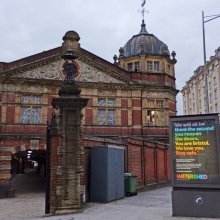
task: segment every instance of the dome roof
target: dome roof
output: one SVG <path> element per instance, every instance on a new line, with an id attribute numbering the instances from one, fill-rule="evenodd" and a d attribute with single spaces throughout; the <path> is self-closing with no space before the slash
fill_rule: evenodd
<path id="1" fill-rule="evenodd" d="M 123 48 L 123 56 L 126 57 L 132 56 L 134 55 L 143 54 L 160 55 L 169 56 L 170 54 L 167 45 L 165 44 L 161 41 L 155 36 L 153 34 L 149 34 L 146 29 L 146 26 L 143 19 L 142 21 L 141 30 L 139 34 L 135 35 L 127 42 Z"/>

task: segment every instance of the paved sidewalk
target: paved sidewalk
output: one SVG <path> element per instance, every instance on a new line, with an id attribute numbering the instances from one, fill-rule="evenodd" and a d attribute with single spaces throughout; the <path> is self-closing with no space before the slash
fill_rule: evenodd
<path id="1" fill-rule="evenodd" d="M 139 192 L 137 196 L 132 197 L 128 197 L 120 200 L 104 204 L 90 203 L 88 204 L 88 208 L 82 213 L 67 215 L 47 217 L 43 217 L 44 215 L 44 193 L 29 193 L 21 195 L 16 198 L 12 199 L 4 199 L 0 200 L 0 220 L 21 220 L 25 219 L 36 220 L 42 219 L 40 220 L 194 220 L 198 220 L 198 218 L 174 217 L 171 216 L 171 187 L 166 187 L 162 188 L 143 192 Z M 204 219 L 212 219 L 210 218 L 200 218 L 201 220 Z"/>

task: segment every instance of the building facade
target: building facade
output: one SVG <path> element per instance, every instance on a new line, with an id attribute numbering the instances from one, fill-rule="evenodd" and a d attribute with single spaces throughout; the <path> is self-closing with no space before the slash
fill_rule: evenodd
<path id="1" fill-rule="evenodd" d="M 210 59 L 206 65 L 206 69 L 202 66 L 198 67 L 194 73 L 194 74 L 186 84 L 181 91 L 183 98 L 183 107 L 185 115 L 200 114 L 211 113 L 219 113 L 220 109 L 220 98 L 219 94 L 220 88 L 220 47 L 215 51 L 215 55 L 210 57 Z M 206 84 L 205 74 L 207 77 L 207 82 Z M 206 98 L 208 93 L 208 99 Z"/>
<path id="2" fill-rule="evenodd" d="M 128 137 L 133 138 L 149 139 L 168 143 L 168 117 L 176 115 L 176 97 L 177 91 L 175 85 L 175 52 L 170 53 L 167 46 L 155 36 L 147 31 L 143 20 L 140 33 L 133 36 L 119 52 L 119 57 L 114 56 L 114 64 L 107 61 L 82 48 L 79 43 L 80 37 L 75 31 L 68 31 L 64 37 L 65 43 L 60 47 L 8 63 L 0 62 L 0 128 L 1 132 L 0 143 L 0 188 L 7 190 L 10 185 L 12 169 L 11 164 L 12 157 L 17 159 L 22 164 L 26 159 L 40 160 L 40 156 L 46 149 L 46 131 L 54 110 L 51 105 L 52 98 L 58 96 L 58 91 L 63 82 L 64 76 L 62 71 L 64 62 L 61 56 L 70 46 L 77 56 L 76 63 L 79 70 L 76 80 L 81 90 L 81 96 L 90 100 L 82 113 L 83 134 L 84 138 L 106 138 L 114 140 L 121 140 Z M 28 151 L 36 152 L 36 156 L 28 155 Z"/>

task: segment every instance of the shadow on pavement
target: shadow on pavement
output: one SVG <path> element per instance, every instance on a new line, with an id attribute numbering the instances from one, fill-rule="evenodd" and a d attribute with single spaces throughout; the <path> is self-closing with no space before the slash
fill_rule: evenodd
<path id="1" fill-rule="evenodd" d="M 25 173 L 16 175 L 13 180 L 13 185 L 15 189 L 15 195 L 18 196 L 23 194 L 34 193 L 44 193 L 45 191 L 45 178 L 42 177 L 37 173 L 35 169 L 25 169 Z"/>

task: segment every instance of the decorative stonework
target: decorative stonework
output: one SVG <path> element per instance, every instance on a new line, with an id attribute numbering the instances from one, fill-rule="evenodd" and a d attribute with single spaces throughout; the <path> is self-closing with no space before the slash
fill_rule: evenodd
<path id="1" fill-rule="evenodd" d="M 63 175 L 63 167 L 62 166 L 58 166 L 57 169 L 57 175 Z"/>
<path id="2" fill-rule="evenodd" d="M 148 98 L 165 98 L 165 93 L 153 92 L 149 92 L 151 93 L 147 93 L 146 96 Z"/>
<path id="3" fill-rule="evenodd" d="M 148 92 L 146 95 L 147 98 L 158 98 L 162 99 L 167 98 L 175 100 L 175 96 L 170 94 L 170 93 L 155 92 Z"/>
<path id="4" fill-rule="evenodd" d="M 43 66 L 40 66 L 34 69 L 30 70 L 27 71 L 22 74 L 18 74 L 14 77 L 19 78 L 38 79 L 42 79 L 59 80 L 63 80 L 64 78 L 63 74 L 62 73 L 62 68 L 63 62 L 64 61 L 60 60 Z"/>
<path id="5" fill-rule="evenodd" d="M 117 83 L 124 84 L 124 82 L 118 80 L 110 76 L 103 72 L 98 70 L 91 66 L 80 61 L 78 61 L 79 65 L 80 65 L 80 69 L 81 73 L 79 77 L 78 76 L 77 81 L 86 82 L 95 82 L 112 83 Z"/>
<path id="6" fill-rule="evenodd" d="M 100 96 L 117 96 L 117 91 L 115 90 L 103 90 L 99 89 L 97 93 L 99 97 Z"/>
<path id="7" fill-rule="evenodd" d="M 64 150 L 63 146 L 58 146 L 57 149 L 57 155 L 63 155 L 64 151 Z"/>
<path id="8" fill-rule="evenodd" d="M 61 196 L 63 195 L 64 191 L 62 186 L 57 186 L 56 189 L 56 195 Z"/>
<path id="9" fill-rule="evenodd" d="M 44 91 L 44 87 L 40 85 L 30 85 L 27 83 L 23 84 L 21 84 L 21 89 L 20 87 L 21 92 L 32 93 L 43 93 Z"/>
<path id="10" fill-rule="evenodd" d="M 64 74 L 63 76 L 62 69 L 63 62 L 64 61 L 60 60 L 43 66 L 40 66 L 34 69 L 30 70 L 27 71 L 21 74 L 18 74 L 13 77 L 17 78 L 36 79 L 59 80 L 62 81 L 64 78 Z M 106 73 L 95 68 L 79 60 L 76 61 L 79 65 L 80 74 L 76 79 L 77 81 L 84 82 L 91 82 L 110 83 L 123 84 L 125 83 L 121 81 L 114 78 Z"/>

